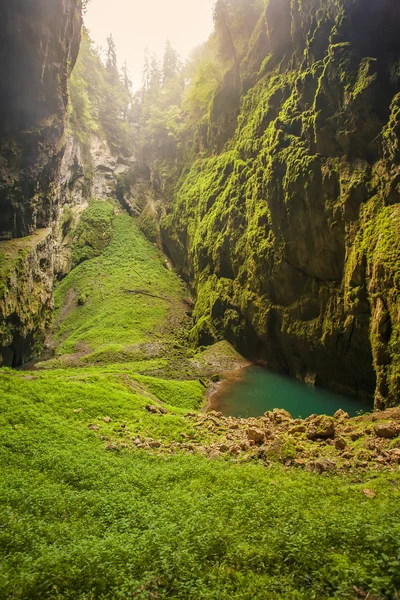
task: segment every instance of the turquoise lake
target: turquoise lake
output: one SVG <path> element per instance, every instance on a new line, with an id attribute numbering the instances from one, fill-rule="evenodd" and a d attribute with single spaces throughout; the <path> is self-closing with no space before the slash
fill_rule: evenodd
<path id="1" fill-rule="evenodd" d="M 278 408 L 288 410 L 294 418 L 305 418 L 313 413 L 332 415 L 340 408 L 349 413 L 350 416 L 356 416 L 359 411 L 366 412 L 373 410 L 372 403 L 342 395 L 320 387 L 313 387 L 295 379 L 272 372 L 258 366 L 253 365 L 235 372 L 223 383 L 218 391 L 211 399 L 212 408 L 221 412 L 226 416 L 241 417 L 245 418 L 262 416 L 266 411 Z"/>

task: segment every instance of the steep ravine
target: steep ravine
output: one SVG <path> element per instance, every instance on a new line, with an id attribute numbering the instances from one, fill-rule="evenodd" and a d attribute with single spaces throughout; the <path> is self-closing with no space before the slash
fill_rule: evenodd
<path id="1" fill-rule="evenodd" d="M 394 1 L 378 2 L 359 0 L 309 0 L 305 1 L 269 0 L 241 59 L 241 98 L 236 107 L 236 132 L 226 139 L 224 123 L 232 119 L 232 105 L 220 101 L 221 95 L 231 93 L 225 77 L 212 102 L 209 116 L 207 153 L 182 160 L 183 173 L 167 206 L 167 214 L 161 225 L 164 246 L 186 279 L 197 288 L 193 341 L 206 345 L 224 336 L 246 355 L 279 370 L 343 392 L 374 398 L 377 409 L 397 403 L 400 395 L 400 324 L 399 320 L 400 210 L 399 176 L 400 6 Z"/>

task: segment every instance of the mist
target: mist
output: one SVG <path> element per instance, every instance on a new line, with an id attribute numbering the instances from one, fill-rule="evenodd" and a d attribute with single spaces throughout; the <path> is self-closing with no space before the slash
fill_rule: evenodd
<path id="1" fill-rule="evenodd" d="M 134 89 L 139 89 L 142 81 L 143 59 L 145 47 L 161 57 L 168 38 L 183 60 L 187 58 L 192 50 L 207 39 L 212 30 L 212 0 L 172 0 L 168 2 L 164 0 L 149 0 L 145 2 L 134 0 L 115 0 L 111 3 L 107 0 L 91 0 L 85 18 L 85 23 L 94 42 L 102 47 L 106 47 L 106 38 L 112 33 L 117 47 L 119 64 L 127 62 Z"/>

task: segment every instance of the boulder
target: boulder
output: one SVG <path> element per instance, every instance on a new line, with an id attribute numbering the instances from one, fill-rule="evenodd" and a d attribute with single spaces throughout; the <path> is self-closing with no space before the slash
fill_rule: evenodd
<path id="1" fill-rule="evenodd" d="M 344 450 L 346 447 L 346 443 L 344 439 L 342 438 L 337 438 L 335 441 L 335 448 L 338 450 Z"/>
<path id="2" fill-rule="evenodd" d="M 347 419 L 349 418 L 349 414 L 342 409 L 340 409 L 334 413 L 334 419 L 339 420 Z"/>
<path id="3" fill-rule="evenodd" d="M 396 428 L 393 424 L 381 424 L 374 427 L 374 431 L 376 435 L 377 436 L 382 438 L 391 439 L 395 438 L 398 434 L 398 432 Z"/>
<path id="4" fill-rule="evenodd" d="M 292 421 L 293 419 L 292 415 L 287 411 L 283 409 L 274 409 L 272 415 L 272 419 L 274 423 L 279 424 L 286 422 Z"/>
<path id="5" fill-rule="evenodd" d="M 250 442 L 254 442 L 256 444 L 262 444 L 265 440 L 265 433 L 261 430 L 254 427 L 249 427 L 247 430 L 247 435 L 248 439 Z"/>
<path id="6" fill-rule="evenodd" d="M 315 472 L 321 474 L 328 471 L 332 471 L 336 469 L 336 464 L 333 460 L 326 458 L 320 458 L 310 462 L 307 466 L 306 470 Z"/>
<path id="7" fill-rule="evenodd" d="M 335 437 L 335 429 L 334 422 L 332 418 L 324 415 L 315 417 L 309 424 L 307 432 L 307 438 L 311 440 L 323 439 L 327 439 Z"/>

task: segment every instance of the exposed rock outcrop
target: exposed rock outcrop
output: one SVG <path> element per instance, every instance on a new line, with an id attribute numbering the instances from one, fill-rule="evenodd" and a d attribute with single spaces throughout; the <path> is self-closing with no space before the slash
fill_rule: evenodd
<path id="1" fill-rule="evenodd" d="M 399 319 L 400 207 L 399 103 L 400 99 L 400 5 L 393 0 L 378 3 L 371 0 L 309 0 L 305 1 L 269 0 L 241 66 L 244 90 L 235 134 L 219 155 L 196 160 L 182 177 L 170 212 L 161 224 L 164 245 L 186 279 L 195 284 L 198 298 L 194 314 L 197 320 L 191 339 L 201 344 L 211 343 L 224 336 L 244 353 L 272 367 L 341 391 L 375 398 L 377 408 L 398 402 L 400 395 L 400 323 Z"/>
<path id="2" fill-rule="evenodd" d="M 0 24 L 0 237 L 3 241 L 0 246 L 0 364 L 17 366 L 29 358 L 41 344 L 53 305 L 53 280 L 57 262 L 55 226 L 60 216 L 60 190 L 58 184 L 65 147 L 65 120 L 68 101 L 68 79 L 78 54 L 82 19 L 80 0 L 16 0 L 2 5 Z"/>
<path id="3" fill-rule="evenodd" d="M 0 36 L 0 236 L 4 239 L 29 235 L 37 229 L 49 226 L 57 210 L 54 193 L 54 183 L 63 153 L 65 117 L 68 100 L 68 78 L 76 60 L 79 48 L 81 25 L 81 4 L 79 0 L 17 0 L 3 4 L 1 9 Z"/>

